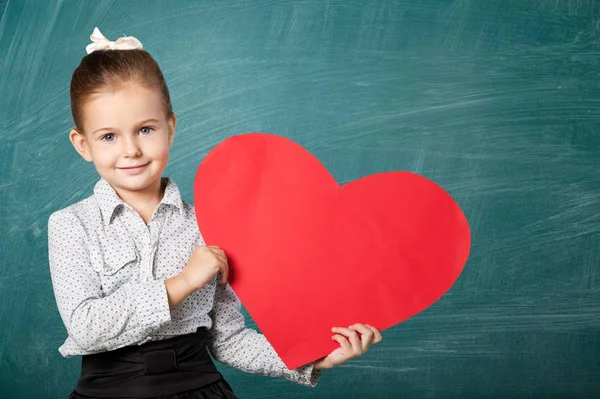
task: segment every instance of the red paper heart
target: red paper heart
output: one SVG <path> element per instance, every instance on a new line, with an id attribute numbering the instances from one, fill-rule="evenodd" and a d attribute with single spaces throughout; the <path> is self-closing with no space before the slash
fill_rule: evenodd
<path id="1" fill-rule="evenodd" d="M 410 172 L 391 172 L 374 174 L 340 186 L 317 158 L 295 143 L 283 137 L 261 133 L 249 133 L 228 138 L 214 148 L 199 165 L 194 184 L 195 210 L 199 228 L 208 245 L 218 245 L 227 253 L 231 268 L 230 284 L 256 323 L 288 368 L 292 369 L 324 356 L 340 345 L 331 339 L 331 327 L 363 323 L 372 325 L 382 330 L 401 322 L 425 309 L 441 297 L 460 275 L 469 254 L 470 234 L 468 223 L 461 209 L 443 189 L 426 178 Z"/>

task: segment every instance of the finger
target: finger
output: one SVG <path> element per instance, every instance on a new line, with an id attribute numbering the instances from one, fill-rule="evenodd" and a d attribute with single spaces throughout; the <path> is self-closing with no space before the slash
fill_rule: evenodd
<path id="1" fill-rule="evenodd" d="M 224 284 L 227 282 L 229 274 L 229 266 L 226 258 L 225 257 L 225 261 L 220 264 L 221 276 L 220 282 L 223 284 Z"/>
<path id="2" fill-rule="evenodd" d="M 214 253 L 214 251 L 215 249 L 210 246 L 203 245 L 199 245 L 194 249 L 194 253 L 199 253 L 197 254 L 203 253 L 201 254 L 210 253 Z"/>
<path id="3" fill-rule="evenodd" d="M 206 246 L 207 249 L 217 261 L 217 266 L 221 275 L 219 281 L 223 283 L 227 282 L 229 272 L 227 256 L 225 255 L 224 251 L 216 246 Z"/>
<path id="4" fill-rule="evenodd" d="M 216 254 L 225 255 L 225 254 L 224 250 L 216 246 L 207 246 L 207 249 L 211 251 L 212 253 Z"/>
<path id="5" fill-rule="evenodd" d="M 219 261 L 217 262 L 223 263 L 227 263 L 227 259 L 226 255 L 219 253 L 217 253 L 213 252 L 212 255 Z"/>
<path id="6" fill-rule="evenodd" d="M 382 341 L 382 336 L 379 330 L 376 328 L 370 325 L 366 324 L 367 327 L 372 330 L 374 334 L 373 343 L 378 343 Z"/>
<path id="7" fill-rule="evenodd" d="M 224 252 L 224 251 L 218 249 L 210 248 L 207 250 L 220 261 L 222 262 L 226 262 L 227 258 Z"/>
<path id="8" fill-rule="evenodd" d="M 339 334 L 346 336 L 351 344 L 352 348 L 352 352 L 356 354 L 362 354 L 362 346 L 358 334 L 354 329 L 337 327 L 332 330 Z"/>
<path id="9" fill-rule="evenodd" d="M 351 344 L 345 336 L 338 334 L 332 335 L 332 339 L 336 341 L 340 344 L 340 346 L 346 354 L 351 354 L 352 352 L 352 346 Z"/>
<path id="10" fill-rule="evenodd" d="M 226 256 L 225 251 L 219 247 L 217 246 L 206 246 L 206 249 L 212 253 L 216 255 L 219 255 Z"/>
<path id="11" fill-rule="evenodd" d="M 374 336 L 374 332 L 364 324 L 356 323 L 348 328 L 358 331 L 361 335 L 360 340 L 363 353 L 367 351 L 368 347 L 373 343 Z"/>
<path id="12" fill-rule="evenodd" d="M 225 254 L 223 253 L 216 252 L 212 252 L 212 254 L 216 260 L 217 262 L 217 266 L 221 275 L 220 279 L 219 281 L 224 284 L 227 280 L 229 273 L 228 260 Z"/>
<path id="13" fill-rule="evenodd" d="M 199 245 L 194 249 L 200 249 L 204 251 L 210 251 L 212 252 L 213 250 L 220 249 L 216 246 L 210 245 Z"/>

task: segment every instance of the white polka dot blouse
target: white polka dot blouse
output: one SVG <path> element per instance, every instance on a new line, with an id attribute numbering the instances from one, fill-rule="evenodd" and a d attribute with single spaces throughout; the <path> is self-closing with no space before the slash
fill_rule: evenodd
<path id="1" fill-rule="evenodd" d="M 101 178 L 95 185 L 92 196 L 52 213 L 48 222 L 48 243 L 50 272 L 57 306 L 68 335 L 58 350 L 65 357 L 109 351 L 125 346 L 192 333 L 199 327 L 208 327 L 208 349 L 217 360 L 243 371 L 287 379 L 306 386 L 315 386 L 320 378 L 320 370 L 313 370 L 314 362 L 294 370 L 288 370 L 263 335 L 246 327 L 239 300 L 228 284 L 218 284 L 216 280 L 189 295 L 177 308 L 169 309 L 165 280 L 182 271 L 195 247 L 204 243 L 197 225 L 193 206 L 182 200 L 179 189 L 170 178 L 163 176 L 164 194 L 147 225 L 136 211 L 123 201 L 107 181 Z"/>

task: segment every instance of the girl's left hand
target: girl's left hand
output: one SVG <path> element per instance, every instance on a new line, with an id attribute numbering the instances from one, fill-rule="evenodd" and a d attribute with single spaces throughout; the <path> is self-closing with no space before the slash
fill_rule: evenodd
<path id="1" fill-rule="evenodd" d="M 336 327 L 331 330 L 336 334 L 331 338 L 340 344 L 340 348 L 336 349 L 328 355 L 316 361 L 314 367 L 317 370 L 335 367 L 366 353 L 371 344 L 377 343 L 381 341 L 382 337 L 380 333 L 375 327 L 358 323 L 346 328 L 342 328 Z"/>

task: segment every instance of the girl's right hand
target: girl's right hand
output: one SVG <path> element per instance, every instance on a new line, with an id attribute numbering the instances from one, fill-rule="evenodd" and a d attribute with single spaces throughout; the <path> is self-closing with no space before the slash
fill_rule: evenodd
<path id="1" fill-rule="evenodd" d="M 221 274 L 220 283 L 226 283 L 228 276 L 228 262 L 224 251 L 216 246 L 197 246 L 194 250 L 188 262 L 180 274 L 194 290 L 198 290 L 207 284 L 211 282 L 215 275 L 220 272 Z"/>

